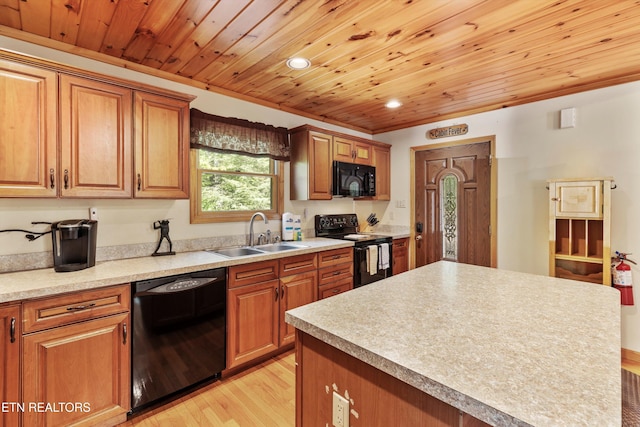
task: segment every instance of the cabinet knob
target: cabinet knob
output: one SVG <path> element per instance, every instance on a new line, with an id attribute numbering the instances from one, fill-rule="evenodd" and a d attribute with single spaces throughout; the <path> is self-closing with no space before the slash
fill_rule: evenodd
<path id="1" fill-rule="evenodd" d="M 560 201 L 560 199 L 555 197 L 553 198 L 551 198 L 551 200 L 556 202 Z"/>

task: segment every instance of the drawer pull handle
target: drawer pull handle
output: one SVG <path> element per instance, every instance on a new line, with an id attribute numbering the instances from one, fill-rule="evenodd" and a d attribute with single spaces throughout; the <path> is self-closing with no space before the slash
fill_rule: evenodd
<path id="1" fill-rule="evenodd" d="M 127 334 L 128 336 L 127 329 L 127 325 L 125 321 L 123 324 L 123 344 L 126 344 L 127 342 Z"/>
<path id="2" fill-rule="evenodd" d="M 69 187 L 69 172 L 66 168 L 64 171 L 64 189 L 68 189 Z"/>
<path id="3" fill-rule="evenodd" d="M 10 342 L 13 343 L 14 343 L 16 339 L 15 336 L 15 332 L 16 318 L 14 317 L 11 318 L 10 329 Z"/>
<path id="4" fill-rule="evenodd" d="M 341 271 L 335 271 L 333 274 L 334 276 L 342 274 L 341 273 Z"/>
<path id="5" fill-rule="evenodd" d="M 93 307 L 97 304 L 94 303 L 90 303 L 92 304 L 76 306 L 71 307 L 67 307 L 67 311 L 76 311 L 85 310 Z"/>
<path id="6" fill-rule="evenodd" d="M 340 255 L 335 255 L 334 254 L 333 259 L 339 259 L 340 257 Z"/>
<path id="7" fill-rule="evenodd" d="M 275 293 L 275 301 L 277 301 L 279 296 L 279 291 L 277 287 L 275 289 L 274 287 Z"/>
<path id="8" fill-rule="evenodd" d="M 137 190 L 140 191 L 141 191 L 141 175 L 139 172 L 137 175 Z"/>
<path id="9" fill-rule="evenodd" d="M 54 170 L 52 167 L 49 172 L 50 172 L 49 178 L 50 180 L 50 188 L 53 189 L 55 188 Z"/>
<path id="10" fill-rule="evenodd" d="M 336 294 L 340 292 L 340 289 L 335 289 L 331 292 L 334 294 Z"/>

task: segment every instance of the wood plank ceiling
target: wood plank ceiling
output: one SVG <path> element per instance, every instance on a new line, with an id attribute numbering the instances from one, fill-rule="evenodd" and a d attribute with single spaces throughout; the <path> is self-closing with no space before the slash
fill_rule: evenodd
<path id="1" fill-rule="evenodd" d="M 625 0 L 374 0 L 0 0 L 0 34 L 156 75 L 327 122 L 374 134 L 640 79 L 640 1 Z M 298 72 L 287 68 L 284 61 L 297 55 L 311 59 L 312 66 Z M 392 98 L 403 102 L 398 109 L 388 109 L 383 105 Z"/>

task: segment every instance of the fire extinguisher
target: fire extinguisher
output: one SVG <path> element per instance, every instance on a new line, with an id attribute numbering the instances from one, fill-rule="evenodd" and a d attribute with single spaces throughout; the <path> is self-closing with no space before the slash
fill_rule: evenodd
<path id="1" fill-rule="evenodd" d="M 632 282 L 632 275 L 631 268 L 625 261 L 635 264 L 637 263 L 627 257 L 628 254 L 615 251 L 616 255 L 613 259 L 618 261 L 618 264 L 612 270 L 612 278 L 613 286 L 619 290 L 621 294 L 621 305 L 634 305 Z"/>

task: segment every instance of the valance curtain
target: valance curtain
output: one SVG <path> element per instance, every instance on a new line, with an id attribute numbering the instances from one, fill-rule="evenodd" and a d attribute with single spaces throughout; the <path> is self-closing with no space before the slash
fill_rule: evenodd
<path id="1" fill-rule="evenodd" d="M 191 148 L 199 148 L 258 156 L 268 156 L 275 160 L 281 160 L 288 161 L 290 157 L 290 147 L 287 129 L 235 118 L 229 118 L 208 114 L 195 109 L 190 109 L 190 142 Z"/>

